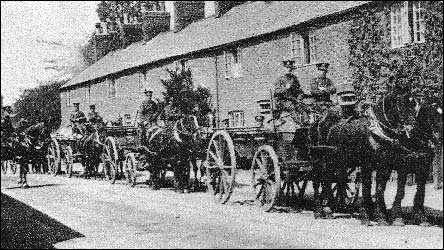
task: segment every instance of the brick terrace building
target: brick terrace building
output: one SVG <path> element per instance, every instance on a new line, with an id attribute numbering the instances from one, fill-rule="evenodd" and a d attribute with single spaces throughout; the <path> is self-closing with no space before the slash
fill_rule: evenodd
<path id="1" fill-rule="evenodd" d="M 144 97 L 143 90 L 147 88 L 154 90 L 154 97 L 160 98 L 163 88 L 159 79 L 167 77 L 166 68 L 190 67 L 194 83 L 209 88 L 213 97 L 213 108 L 217 110 L 219 125 L 222 120 L 229 118 L 231 126 L 244 127 L 257 125 L 254 118 L 260 111 L 257 101 L 269 98 L 275 79 L 287 71 L 282 65 L 282 60 L 289 57 L 294 58 L 297 66 L 294 72 L 298 77 L 304 89 L 308 92 L 310 80 L 317 75 L 316 63 L 323 62 L 331 63 L 328 76 L 336 85 L 353 81 L 348 61 L 349 51 L 348 41 L 350 25 L 358 8 L 392 8 L 391 17 L 386 18 L 393 23 L 392 37 L 396 36 L 395 47 L 403 46 L 402 36 L 408 36 L 408 29 L 401 29 L 401 22 L 407 18 L 402 16 L 402 4 L 363 1 L 357 2 L 339 2 L 309 1 L 305 2 L 269 1 L 254 1 L 237 5 L 225 13 L 215 13 L 215 15 L 198 15 L 200 19 L 177 29 L 161 33 L 150 40 L 136 43 L 124 49 L 110 53 L 70 81 L 61 88 L 62 112 L 62 125 L 67 123 L 73 102 L 80 102 L 82 111 L 87 111 L 88 104 L 94 103 L 105 120 L 115 120 L 119 115 L 123 117 L 127 115 L 133 119 Z M 419 24 L 413 31 L 420 30 L 423 24 Z M 195 7 L 195 11 L 204 11 L 202 7 Z M 423 43 L 421 39 L 415 42 Z"/>

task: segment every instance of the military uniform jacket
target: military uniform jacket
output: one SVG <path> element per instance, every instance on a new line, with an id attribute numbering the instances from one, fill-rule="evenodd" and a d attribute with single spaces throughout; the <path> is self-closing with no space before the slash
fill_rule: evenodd
<path id="1" fill-rule="evenodd" d="M 85 121 L 86 119 L 86 118 L 85 114 L 81 111 L 80 110 L 76 112 L 74 112 L 71 114 L 70 121 L 74 123 L 81 122 L 82 120 Z"/>
<path id="2" fill-rule="evenodd" d="M 141 120 L 144 121 L 152 122 L 155 120 L 157 111 L 157 103 L 152 100 L 147 100 L 143 101 L 140 108 Z"/>
<path id="3" fill-rule="evenodd" d="M 92 123 L 97 123 L 102 122 L 102 117 L 97 113 L 99 112 L 94 111 L 89 113 L 88 114 L 88 120 Z"/>
<path id="4" fill-rule="evenodd" d="M 311 85 L 311 94 L 315 99 L 316 101 L 325 102 L 330 102 L 330 95 L 336 93 L 336 89 L 333 85 L 332 81 L 328 78 L 324 77 L 317 77 L 312 80 Z"/>

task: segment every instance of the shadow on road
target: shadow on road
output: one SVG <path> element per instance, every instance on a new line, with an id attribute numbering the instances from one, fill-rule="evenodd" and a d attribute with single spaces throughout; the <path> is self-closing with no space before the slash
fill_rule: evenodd
<path id="1" fill-rule="evenodd" d="M 44 184 L 40 185 L 29 185 L 29 188 L 36 188 L 45 187 L 54 186 L 58 186 L 61 184 Z M 20 189 L 23 187 L 19 186 L 15 186 L 17 187 L 3 188 L 7 190 L 16 189 Z"/>
<path id="2" fill-rule="evenodd" d="M 29 206 L 9 196 L 2 193 L 1 196 L 1 249 L 27 249 L 32 248 L 53 249 L 55 243 L 75 238 L 86 237 L 80 233 L 75 231 L 52 218 Z"/>
<path id="3" fill-rule="evenodd" d="M 313 211 L 315 207 L 315 202 L 313 194 L 305 194 L 303 199 L 301 200 L 295 197 L 283 197 L 278 200 L 273 208 L 270 212 L 275 213 L 299 213 L 303 211 Z M 334 219 L 348 219 L 352 218 L 359 219 L 359 209 L 357 205 L 348 207 L 334 208 L 333 209 L 335 212 Z M 428 222 L 435 226 L 443 227 L 443 211 L 432 208 L 425 206 L 425 214 L 427 218 Z M 415 225 L 415 218 L 414 213 L 413 206 L 403 206 L 402 209 L 402 216 L 404 220 L 407 225 Z M 256 206 L 255 200 L 250 199 L 246 199 L 244 200 L 239 200 L 227 203 L 233 205 L 250 206 Z M 391 214 L 391 210 L 387 209 L 388 214 Z"/>

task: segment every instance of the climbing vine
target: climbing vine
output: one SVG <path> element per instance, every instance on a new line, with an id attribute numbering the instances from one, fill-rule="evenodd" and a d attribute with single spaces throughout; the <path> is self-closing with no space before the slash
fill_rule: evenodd
<path id="1" fill-rule="evenodd" d="M 389 77 L 395 75 L 398 80 L 397 82 L 411 90 L 420 91 L 429 99 L 438 100 L 442 103 L 443 83 L 442 71 L 443 67 L 443 46 L 442 42 L 443 36 L 442 32 L 443 26 L 443 1 L 430 1 L 425 3 L 424 17 L 425 21 L 425 33 L 426 43 L 410 44 L 400 48 L 392 49 L 390 45 L 391 40 L 390 31 L 390 10 L 389 5 L 383 5 L 373 8 L 366 8 L 359 11 L 351 24 L 349 40 L 350 50 L 350 65 L 353 71 L 354 85 L 360 98 L 377 99 L 394 86 Z"/>

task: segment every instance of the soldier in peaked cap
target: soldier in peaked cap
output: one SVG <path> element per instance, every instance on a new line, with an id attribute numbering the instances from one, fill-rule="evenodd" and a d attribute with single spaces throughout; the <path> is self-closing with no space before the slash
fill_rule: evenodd
<path id="1" fill-rule="evenodd" d="M 141 140 L 144 141 L 145 137 L 146 129 L 152 126 L 155 122 L 157 118 L 158 114 L 158 109 L 157 104 L 156 102 L 152 100 L 152 96 L 153 92 L 150 90 L 145 89 L 144 93 L 147 97 L 142 103 L 139 110 L 140 114 L 140 124 L 142 132 L 142 135 Z"/>
<path id="2" fill-rule="evenodd" d="M 341 113 L 343 118 L 348 118 L 353 116 L 357 116 L 356 106 L 357 100 L 354 87 L 352 84 L 346 83 L 344 84 L 339 84 L 337 90 L 338 102 L 341 108 Z"/>
<path id="3" fill-rule="evenodd" d="M 4 106 L 3 109 L 1 120 L 1 128 L 2 138 L 4 137 L 2 136 L 9 137 L 10 137 L 14 131 L 14 128 L 12 124 L 12 120 L 13 116 L 15 116 L 12 111 L 12 107 L 10 106 Z"/>
<path id="4" fill-rule="evenodd" d="M 327 103 L 331 103 L 330 96 L 331 95 L 335 93 L 336 93 L 336 89 L 333 84 L 331 80 L 326 76 L 329 67 L 329 63 L 319 63 L 316 65 L 319 72 L 319 76 L 314 78 L 311 82 L 311 94 L 315 99 L 315 101 L 320 102 Z"/>
<path id="5" fill-rule="evenodd" d="M 102 127 L 103 123 L 103 119 L 96 110 L 96 106 L 93 104 L 92 104 L 88 107 L 90 107 L 90 111 L 88 114 L 88 120 L 94 128 L 100 130 Z"/>
<path id="6" fill-rule="evenodd" d="M 79 109 L 80 103 L 73 103 L 73 104 L 75 108 L 74 112 L 71 114 L 70 119 L 71 124 L 73 132 L 73 134 L 78 134 L 82 135 L 84 134 L 84 130 L 82 124 L 87 121 L 87 119 L 84 113 Z"/>

